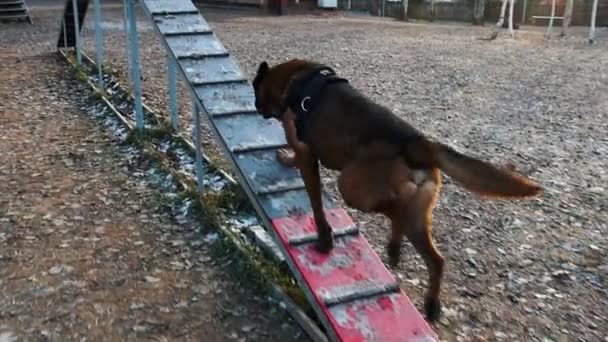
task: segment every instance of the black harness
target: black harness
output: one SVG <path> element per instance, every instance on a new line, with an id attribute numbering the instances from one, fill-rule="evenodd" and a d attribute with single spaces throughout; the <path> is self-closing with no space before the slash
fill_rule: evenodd
<path id="1" fill-rule="evenodd" d="M 315 110 L 319 103 L 324 89 L 327 85 L 340 82 L 344 82 L 348 83 L 348 80 L 338 77 L 333 69 L 327 66 L 321 66 L 309 71 L 302 76 L 294 80 L 288 88 L 286 100 L 281 109 L 282 115 L 290 108 L 296 115 L 295 123 L 297 132 L 298 139 L 304 142 L 308 142 L 304 133 L 306 120 L 309 114 Z"/>

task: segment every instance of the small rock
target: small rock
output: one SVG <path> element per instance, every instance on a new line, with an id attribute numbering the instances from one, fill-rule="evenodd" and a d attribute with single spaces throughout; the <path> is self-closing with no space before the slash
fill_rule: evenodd
<path id="1" fill-rule="evenodd" d="M 161 280 L 160 279 L 160 278 L 149 276 L 145 276 L 145 281 L 151 283 L 155 283 Z"/>
<path id="2" fill-rule="evenodd" d="M 255 326 L 251 325 L 244 325 L 241 329 L 242 332 L 247 333 L 248 333 L 254 330 L 255 328 Z"/>
<path id="3" fill-rule="evenodd" d="M 589 192 L 597 194 L 601 194 L 605 193 L 605 189 L 601 187 L 592 187 L 588 189 Z"/>
<path id="4" fill-rule="evenodd" d="M 496 331 L 495 333 L 494 331 L 494 336 L 497 338 L 507 338 L 507 335 L 504 333 L 500 331 Z"/>
<path id="5" fill-rule="evenodd" d="M 130 309 L 132 310 L 136 310 L 141 309 L 145 307 L 145 304 L 141 302 L 133 302 L 132 304 L 131 302 Z"/>
<path id="6" fill-rule="evenodd" d="M 412 278 L 414 279 L 408 279 L 406 280 L 407 282 L 412 284 L 412 285 L 416 286 L 420 285 L 420 279 L 416 278 Z"/>
<path id="7" fill-rule="evenodd" d="M 214 243 L 218 238 L 218 234 L 216 233 L 210 233 L 205 236 L 204 236 L 203 240 L 208 243 Z"/>
<path id="8" fill-rule="evenodd" d="M 570 279 L 570 272 L 566 270 L 559 270 L 552 273 L 553 278 L 554 277 L 563 280 Z"/>
<path id="9" fill-rule="evenodd" d="M 188 302 L 183 300 L 179 302 L 174 306 L 177 308 L 184 308 L 188 307 Z"/>
<path id="10" fill-rule="evenodd" d="M 477 254 L 477 251 L 471 248 L 465 248 L 465 252 L 470 255 L 474 255 Z"/>
<path id="11" fill-rule="evenodd" d="M 173 271 L 174 270 L 183 270 L 185 266 L 184 263 L 178 261 L 169 262 L 172 266 Z"/>
<path id="12" fill-rule="evenodd" d="M 0 332 L 0 342 L 12 342 L 17 341 L 17 336 L 16 336 L 11 332 L 10 331 L 8 332 L 4 331 L 6 332 Z"/>
<path id="13" fill-rule="evenodd" d="M 184 241 L 182 240 L 174 240 L 169 243 L 174 247 L 177 247 L 183 245 L 184 243 Z"/>
<path id="14" fill-rule="evenodd" d="M 56 275 L 62 272 L 63 270 L 63 266 L 59 265 L 61 266 L 55 266 L 50 269 L 49 269 L 48 273 L 52 275 Z"/>

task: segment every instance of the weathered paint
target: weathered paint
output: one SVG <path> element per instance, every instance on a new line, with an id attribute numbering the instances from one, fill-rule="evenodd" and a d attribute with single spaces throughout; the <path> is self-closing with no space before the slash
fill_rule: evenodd
<path id="1" fill-rule="evenodd" d="M 195 90 L 199 98 L 205 105 L 210 115 L 218 115 L 224 113 L 238 113 L 257 112 L 254 105 L 255 99 L 254 93 L 252 88 L 247 82 L 232 82 L 234 83 L 219 84 L 208 86 L 196 86 Z"/>
<path id="2" fill-rule="evenodd" d="M 276 150 L 262 150 L 239 154 L 235 160 L 239 166 L 250 179 L 253 190 L 257 193 L 273 188 L 304 186 L 303 181 L 297 169 L 286 167 L 276 162 Z"/>
<path id="3" fill-rule="evenodd" d="M 372 287 L 389 288 L 396 284 L 396 280 L 384 266 L 380 259 L 362 235 L 335 237 L 334 248 L 330 254 L 321 254 L 314 249 L 312 244 L 288 248 L 288 252 L 306 281 L 308 286 L 313 289 L 316 300 L 334 327 L 339 338 L 343 341 L 436 341 L 436 336 L 411 302 L 402 292 L 380 295 L 370 298 L 352 300 L 346 303 L 328 306 L 324 303 L 328 296 L 347 295 L 358 291 L 363 294 Z M 273 224 L 284 244 L 288 244 L 290 238 L 315 231 L 314 220 L 311 215 L 304 215 L 296 218 L 288 217 L 274 219 Z M 332 228 L 337 229 L 351 227 L 353 223 L 347 213 L 342 209 L 326 210 L 326 215 Z"/>
<path id="4" fill-rule="evenodd" d="M 283 129 L 277 121 L 273 120 L 263 120 L 261 117 L 252 115 L 234 115 L 236 116 L 219 117 L 215 120 L 216 126 L 220 132 L 222 138 L 232 152 L 236 149 L 249 149 L 263 146 L 284 144 L 286 141 Z"/>
<path id="5" fill-rule="evenodd" d="M 162 0 L 146 0 L 145 5 L 151 14 L 163 14 L 186 13 L 188 12 L 193 13 L 197 13 L 198 11 L 194 4 L 190 1 Z"/>
<path id="6" fill-rule="evenodd" d="M 181 61 L 180 62 L 189 82 L 194 84 L 220 82 L 244 80 L 244 76 L 239 69 L 234 63 L 230 57 L 220 57 L 218 58 L 209 58 L 185 60 Z"/>
<path id="7" fill-rule="evenodd" d="M 209 25 L 199 14 L 190 14 L 177 16 L 173 15 L 164 15 L 155 15 L 153 19 L 156 25 L 159 27 L 160 31 L 167 35 L 178 34 L 187 34 L 208 32 L 212 31 Z"/>
<path id="8" fill-rule="evenodd" d="M 167 43 L 175 54 L 175 58 L 199 58 L 211 55 L 227 54 L 228 52 L 225 48 L 213 34 L 200 34 L 196 35 L 174 36 L 166 37 Z"/>

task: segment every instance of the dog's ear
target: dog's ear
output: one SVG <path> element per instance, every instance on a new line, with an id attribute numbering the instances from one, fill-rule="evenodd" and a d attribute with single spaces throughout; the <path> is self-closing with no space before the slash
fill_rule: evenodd
<path id="1" fill-rule="evenodd" d="M 253 88 L 257 91 L 262 79 L 269 69 L 268 63 L 264 60 L 259 66 L 256 74 L 253 80 L 252 84 Z"/>
<path id="2" fill-rule="evenodd" d="M 257 74 L 261 76 L 269 70 L 269 66 L 267 62 L 266 61 L 262 61 L 264 62 L 261 62 L 258 68 L 257 73 Z"/>

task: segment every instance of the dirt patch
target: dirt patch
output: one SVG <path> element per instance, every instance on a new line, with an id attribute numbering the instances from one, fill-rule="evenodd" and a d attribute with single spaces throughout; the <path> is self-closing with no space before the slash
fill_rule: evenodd
<path id="1" fill-rule="evenodd" d="M 89 91 L 75 79 L 49 44 L 58 16 L 34 17 L 35 26 L 14 24 L 1 27 L 2 42 L 31 44 L 26 52 L 0 56 L 0 63 L 4 69 L 0 93 L 0 127 L 0 269 L 0 341 L 38 340 L 108 340 L 209 341 L 308 340 L 277 303 L 267 298 L 254 279 L 236 273 L 233 266 L 238 263 L 238 256 L 224 254 L 216 248 L 221 238 L 178 210 L 173 210 L 171 194 L 153 185 L 151 181 L 158 171 L 138 150 L 109 134 L 101 123 L 93 119 L 89 102 Z"/>

